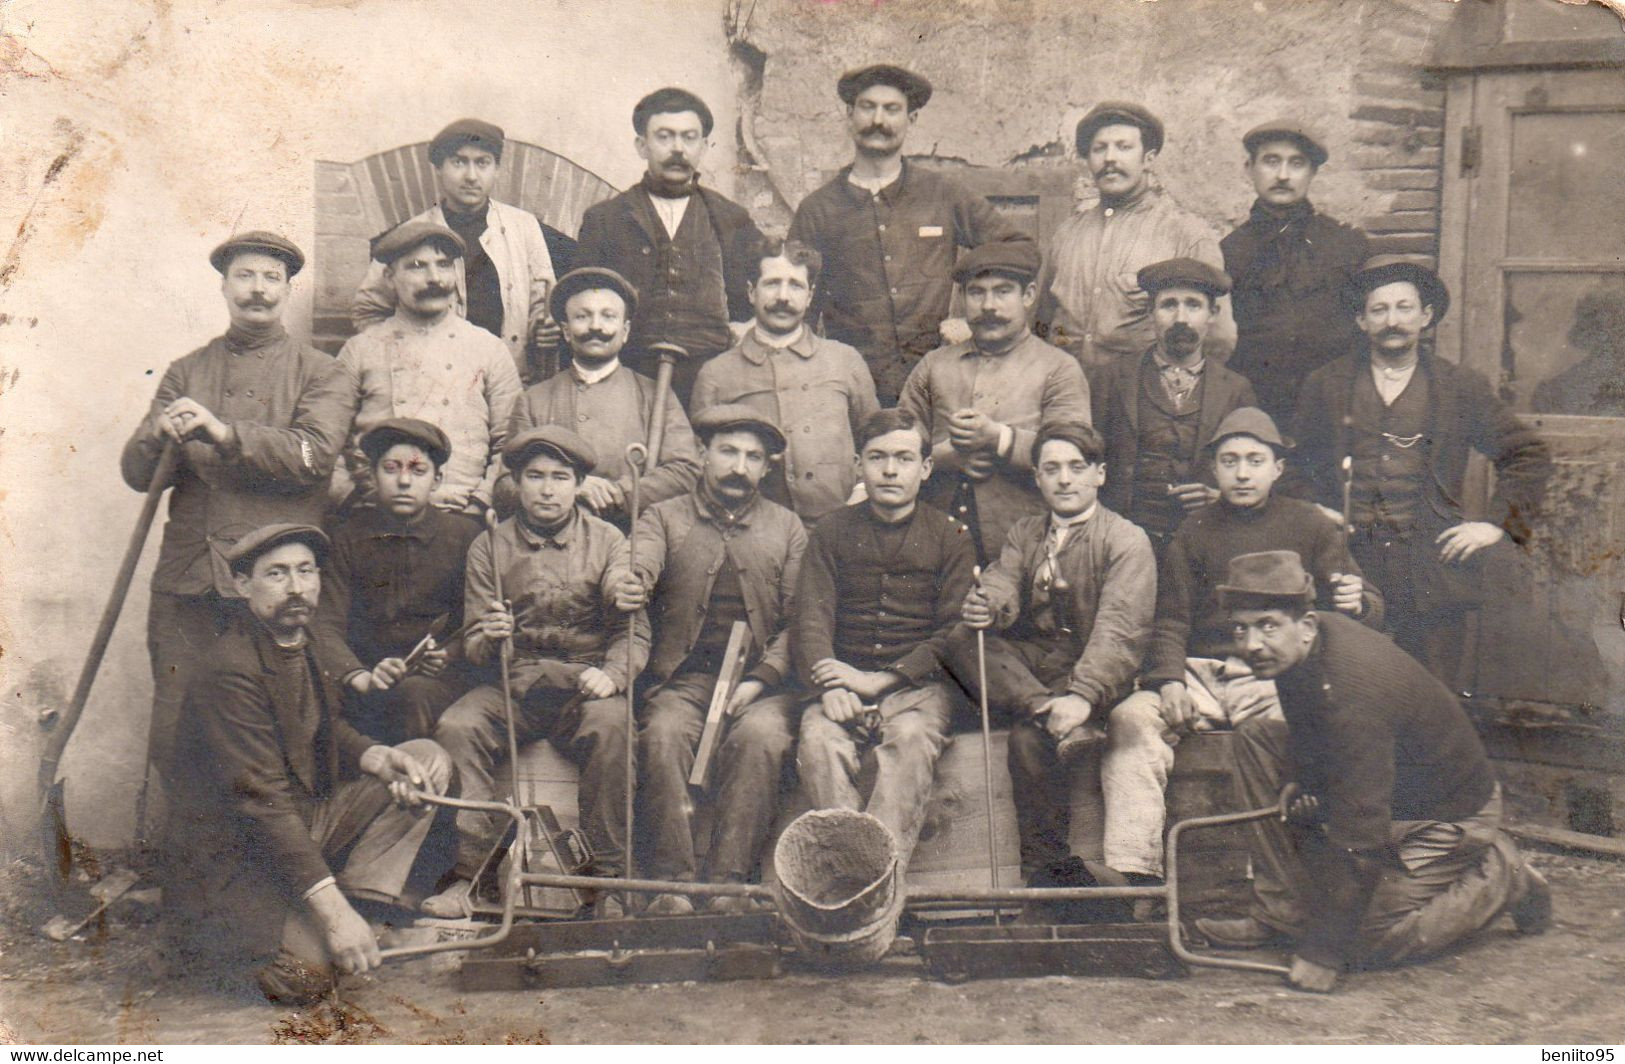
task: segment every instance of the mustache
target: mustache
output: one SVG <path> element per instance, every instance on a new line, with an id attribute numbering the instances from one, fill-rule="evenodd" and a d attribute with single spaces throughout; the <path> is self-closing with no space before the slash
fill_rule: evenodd
<path id="1" fill-rule="evenodd" d="M 728 487 L 749 488 L 753 486 L 753 482 L 747 476 L 740 474 L 727 474 L 718 481 L 719 485 Z"/>
<path id="2" fill-rule="evenodd" d="M 1397 327 L 1390 327 L 1380 330 L 1376 335 L 1378 339 L 1393 338 L 1402 338 L 1408 335 L 1405 330 Z"/>
<path id="3" fill-rule="evenodd" d="M 892 131 L 889 126 L 877 123 L 867 126 L 860 131 L 860 135 L 867 135 L 877 133 L 884 134 L 888 134 Z"/>
<path id="4" fill-rule="evenodd" d="M 998 325 L 1009 324 L 1012 319 L 993 313 L 986 312 L 973 319 L 968 320 L 971 326 L 983 325 L 993 326 Z"/>
<path id="5" fill-rule="evenodd" d="M 1199 336 L 1193 328 L 1183 323 L 1176 323 L 1168 329 L 1167 339 L 1175 341 L 1195 341 Z"/>
<path id="6" fill-rule="evenodd" d="M 781 301 L 771 304 L 764 308 L 767 313 L 795 313 L 795 308 L 787 302 Z"/>
<path id="7" fill-rule="evenodd" d="M 1278 182 L 1271 186 L 1272 190 L 1285 191 L 1291 191 L 1292 187 L 1289 183 L 1283 182 Z"/>
<path id="8" fill-rule="evenodd" d="M 576 334 L 575 338 L 578 342 L 585 343 L 593 341 L 597 341 L 601 343 L 611 343 L 615 338 L 615 334 L 610 332 L 604 332 L 594 329 L 580 334 Z"/>
<path id="9" fill-rule="evenodd" d="M 416 294 L 418 298 L 424 298 L 448 296 L 452 294 L 452 290 L 446 286 L 436 283 L 431 283 L 418 290 Z"/>
<path id="10" fill-rule="evenodd" d="M 299 608 L 309 610 L 313 608 L 311 603 L 302 595 L 294 595 L 285 600 L 278 608 L 278 615 Z"/>
<path id="11" fill-rule="evenodd" d="M 276 305 L 263 297 L 257 296 L 250 296 L 246 298 L 237 300 L 236 303 L 240 308 L 255 307 L 267 309 L 273 308 Z"/>
<path id="12" fill-rule="evenodd" d="M 1114 174 L 1120 176 L 1126 176 L 1125 171 L 1113 164 L 1106 164 L 1097 171 L 1095 177 L 1100 177 Z"/>

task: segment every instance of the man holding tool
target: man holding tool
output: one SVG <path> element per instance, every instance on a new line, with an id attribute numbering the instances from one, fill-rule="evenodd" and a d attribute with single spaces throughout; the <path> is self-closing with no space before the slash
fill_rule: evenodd
<path id="1" fill-rule="evenodd" d="M 644 511 L 634 532 L 635 568 L 618 573 L 617 606 L 630 613 L 651 605 L 656 636 L 647 674 L 655 685 L 644 704 L 639 738 L 642 804 L 654 850 L 648 872 L 653 878 L 691 882 L 698 872 L 693 840 L 691 795 L 696 757 L 711 755 L 706 732 L 723 729 L 715 750 L 714 821 L 704 877 L 707 882 L 744 882 L 752 875 L 778 809 L 784 767 L 794 742 L 798 701 L 786 682 L 790 677 L 789 625 L 807 536 L 794 513 L 760 495 L 759 487 L 771 464 L 784 453 L 786 439 L 773 422 L 745 406 L 723 404 L 710 407 L 694 419 L 701 442 L 701 482 L 690 495 L 668 500 Z M 693 912 L 692 902 L 680 893 L 664 893 L 653 898 L 647 911 L 667 915 Z M 732 631 L 744 628 L 741 669 L 726 657 Z M 709 908 L 722 912 L 752 905 L 748 899 L 716 897 Z M 720 720 L 712 721 L 706 707 L 725 693 Z"/>
<path id="2" fill-rule="evenodd" d="M 595 858 L 594 873 L 608 877 L 624 872 L 628 841 L 620 814 L 632 784 L 623 755 L 630 738 L 622 694 L 648 659 L 649 627 L 641 611 L 625 624 L 614 607 L 613 570 L 626 567 L 627 540 L 616 528 L 575 505 L 580 484 L 599 460 L 587 441 L 563 426 L 545 425 L 517 434 L 505 445 L 504 460 L 518 483 L 519 512 L 475 540 L 469 551 L 465 582 L 465 616 L 479 620 L 465 638 L 465 654 L 475 666 L 489 666 L 504 642 L 513 641 L 507 688 L 487 682 L 460 698 L 442 716 L 434 735 L 456 764 L 465 798 L 488 800 L 498 793 L 492 772 L 500 755 L 527 742 L 546 737 L 580 768 L 579 804 L 581 824 Z M 422 905 L 431 916 L 464 916 L 473 877 L 498 833 L 489 815 L 465 810 L 457 816 L 458 845 L 452 883 Z M 598 899 L 599 915 L 622 915 L 619 899 L 603 894 Z"/>

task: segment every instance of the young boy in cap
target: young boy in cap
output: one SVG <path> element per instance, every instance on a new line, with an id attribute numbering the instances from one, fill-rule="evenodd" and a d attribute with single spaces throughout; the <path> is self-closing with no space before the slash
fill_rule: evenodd
<path id="1" fill-rule="evenodd" d="M 361 730 L 391 742 L 430 736 L 442 712 L 472 685 L 460 664 L 462 641 L 449 639 L 463 624 L 465 554 L 481 526 L 431 505 L 452 448 L 444 433 L 436 425 L 414 418 L 388 418 L 360 437 L 359 447 L 369 461 L 376 505 L 360 510 L 336 531 L 326 588 L 317 612 L 317 626 L 337 642 L 347 645 L 357 660 L 351 669 L 383 670 L 393 681 L 389 689 L 355 706 L 352 716 Z"/>
<path id="2" fill-rule="evenodd" d="M 495 669 L 502 641 L 511 640 L 510 690 L 519 743 L 548 739 L 581 770 L 578 794 L 580 822 L 594 856 L 594 874 L 613 877 L 627 869 L 622 809 L 630 786 L 625 758 L 628 729 L 623 693 L 648 660 L 649 625 L 641 610 L 628 619 L 615 609 L 613 572 L 626 567 L 627 540 L 617 528 L 576 506 L 578 485 L 598 460 L 588 442 L 561 425 L 544 425 L 516 435 L 505 447 L 504 459 L 517 482 L 519 511 L 471 544 L 465 577 L 465 616 L 478 619 L 463 644 L 468 661 L 485 669 L 489 680 L 461 698 L 444 713 L 434 733 L 458 769 L 464 798 L 487 800 L 500 794 L 492 773 L 506 748 L 504 696 Z M 472 878 L 503 826 L 486 814 L 463 810 L 457 817 L 457 857 L 449 886 L 424 902 L 423 911 L 433 916 L 465 916 Z M 621 915 L 620 900 L 607 895 L 598 898 L 600 915 Z M 504 599 L 497 598 L 495 574 L 500 570 Z"/>
<path id="3" fill-rule="evenodd" d="M 789 628 L 807 535 L 793 512 L 761 496 L 759 488 L 771 464 L 783 454 L 786 440 L 776 425 L 745 406 L 721 404 L 706 409 L 694 422 L 702 443 L 700 480 L 693 492 L 645 509 L 634 532 L 636 569 L 617 570 L 617 605 L 627 613 L 651 606 L 656 635 L 647 675 L 653 685 L 643 706 L 639 738 L 642 821 L 654 845 L 648 871 L 653 878 L 691 882 L 699 873 L 693 839 L 689 780 L 707 711 L 735 622 L 747 622 L 751 638 L 743 675 L 727 704 L 728 725 L 714 757 L 714 822 L 705 858 L 705 882 L 743 882 L 751 877 L 778 811 L 785 765 L 794 742 L 799 700 L 791 687 Z M 680 914 L 694 911 L 685 894 L 657 894 L 648 908 L 652 914 Z M 742 899 L 715 898 L 712 910 L 739 909 Z"/>

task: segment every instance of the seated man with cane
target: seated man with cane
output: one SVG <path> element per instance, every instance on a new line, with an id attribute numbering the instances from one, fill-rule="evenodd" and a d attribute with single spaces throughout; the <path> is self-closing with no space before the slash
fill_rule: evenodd
<path id="1" fill-rule="evenodd" d="M 973 631 L 996 629 L 1000 634 L 986 637 L 986 685 L 989 705 L 1012 717 L 1008 759 L 1019 829 L 1022 873 L 1030 886 L 1058 881 L 1073 856 L 1069 845 L 1071 760 L 1101 732 L 1105 713 L 1130 690 L 1149 639 L 1157 577 L 1155 557 L 1146 533 L 1096 500 L 1106 474 L 1104 441 L 1090 425 L 1062 422 L 1041 426 L 1030 450 L 1034 477 L 1048 512 L 1019 519 L 1011 528 L 997 558 L 963 601 L 964 624 L 948 641 L 947 667 L 973 693 L 980 682 Z M 1124 870 L 1132 884 L 1143 869 Z"/>
<path id="2" fill-rule="evenodd" d="M 627 541 L 617 528 L 576 506 L 577 489 L 598 458 L 585 440 L 560 425 L 544 425 L 518 434 L 505 444 L 503 459 L 517 482 L 519 510 L 475 540 L 468 552 L 464 614 L 479 620 L 464 639 L 467 657 L 475 666 L 489 666 L 503 641 L 513 641 L 507 691 L 488 681 L 460 698 L 442 717 L 434 734 L 457 768 L 464 798 L 490 801 L 498 793 L 492 770 L 508 746 L 546 737 L 581 770 L 578 799 L 581 825 L 594 857 L 593 874 L 612 877 L 624 872 L 628 842 L 621 814 L 632 781 L 627 774 L 628 721 L 623 693 L 648 659 L 649 627 L 642 611 L 625 618 L 615 609 L 612 573 L 627 566 Z M 490 815 L 466 809 L 457 815 L 457 856 L 449 886 L 423 903 L 424 913 L 439 917 L 465 916 L 472 880 L 499 833 Z M 618 897 L 602 893 L 597 900 L 599 916 L 625 915 Z"/>

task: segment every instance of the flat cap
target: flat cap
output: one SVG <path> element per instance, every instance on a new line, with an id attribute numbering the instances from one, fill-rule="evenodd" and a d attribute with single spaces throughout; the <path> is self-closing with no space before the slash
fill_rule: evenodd
<path id="1" fill-rule="evenodd" d="M 1174 258 L 1150 264 L 1140 269 L 1137 274 L 1139 287 L 1148 293 L 1154 293 L 1170 287 L 1189 287 L 1202 291 L 1215 298 L 1231 291 L 1231 279 L 1222 271 L 1202 261 L 1189 258 Z"/>
<path id="2" fill-rule="evenodd" d="M 714 119 L 712 113 L 704 101 L 694 93 L 678 87 L 665 87 L 646 95 L 635 105 L 632 115 L 633 127 L 640 136 L 644 135 L 650 118 L 657 114 L 671 114 L 692 111 L 700 118 L 703 135 L 709 136 L 714 128 Z"/>
<path id="3" fill-rule="evenodd" d="M 456 258 L 465 255 L 466 247 L 461 237 L 448 227 L 425 220 L 407 220 L 374 240 L 371 254 L 372 258 L 387 265 L 392 263 L 402 256 L 427 242 L 432 242 Z"/>
<path id="4" fill-rule="evenodd" d="M 1232 411 L 1223 418 L 1205 447 L 1214 448 L 1225 439 L 1232 436 L 1243 435 L 1251 437 L 1270 446 L 1278 452 L 1291 449 L 1295 446 L 1291 439 L 1281 435 L 1273 419 L 1264 411 L 1255 407 L 1242 407 Z"/>
<path id="5" fill-rule="evenodd" d="M 238 253 L 251 252 L 266 254 L 282 260 L 287 266 L 290 279 L 304 267 L 305 257 L 297 246 L 282 236 L 268 231 L 256 230 L 235 235 L 219 245 L 209 255 L 210 264 L 220 273 L 225 274 L 232 258 Z"/>
<path id="6" fill-rule="evenodd" d="M 1102 101 L 1089 111 L 1079 122 L 1076 128 L 1075 140 L 1078 154 L 1086 156 L 1095 134 L 1104 126 L 1125 124 L 1138 127 L 1142 133 L 1142 144 L 1147 151 L 1160 150 L 1164 142 L 1164 126 L 1160 119 L 1139 104 L 1123 101 Z"/>
<path id="7" fill-rule="evenodd" d="M 724 403 L 708 407 L 692 417 L 692 427 L 696 435 L 708 444 L 714 434 L 726 431 L 748 431 L 756 433 L 761 439 L 770 455 L 783 453 L 788 443 L 782 431 L 772 419 L 747 406 L 737 403 Z"/>
<path id="8" fill-rule="evenodd" d="M 325 565 L 330 548 L 330 540 L 320 528 L 311 525 L 294 523 L 273 523 L 250 531 L 224 551 L 224 557 L 232 572 L 248 571 L 259 556 L 277 547 L 290 542 L 305 543 L 315 556 L 318 565 Z"/>
<path id="9" fill-rule="evenodd" d="M 1238 555 L 1230 560 L 1225 580 L 1215 588 L 1215 596 L 1220 607 L 1226 609 L 1256 607 L 1282 603 L 1313 604 L 1315 595 L 1313 578 L 1306 572 L 1299 555 L 1295 551 L 1279 550 Z"/>
<path id="10" fill-rule="evenodd" d="M 1408 282 L 1416 286 L 1423 304 L 1433 309 L 1433 326 L 1443 319 L 1450 305 L 1450 295 L 1442 279 L 1431 269 L 1399 256 L 1371 257 L 1349 280 L 1345 293 L 1351 311 L 1357 314 L 1363 311 L 1366 297 L 1374 289 L 1391 283 Z"/>
<path id="11" fill-rule="evenodd" d="M 600 267 L 583 267 L 569 271 L 556 282 L 549 297 L 550 312 L 554 321 L 562 323 L 565 319 L 565 308 L 570 297 L 579 292 L 596 289 L 607 289 L 617 292 L 626 303 L 626 315 L 629 320 L 635 313 L 638 301 L 638 290 L 621 274 L 611 269 Z"/>
<path id="12" fill-rule="evenodd" d="M 472 145 L 489 152 L 500 160 L 504 144 L 504 131 L 494 124 L 473 118 L 461 118 L 449 124 L 430 141 L 428 151 L 431 164 L 437 167 L 448 157 L 465 145 Z"/>
<path id="13" fill-rule="evenodd" d="M 1243 145 L 1250 154 L 1255 154 L 1261 145 L 1273 141 L 1288 141 L 1296 144 L 1303 150 L 1315 167 L 1321 167 L 1329 158 L 1329 153 L 1320 137 L 1305 125 L 1285 120 L 1279 120 L 1264 123 L 1243 134 Z"/>
<path id="14" fill-rule="evenodd" d="M 909 111 L 916 111 L 926 105 L 933 93 L 933 86 L 926 78 L 899 66 L 888 64 L 876 64 L 844 72 L 837 81 L 837 94 L 850 107 L 861 92 L 875 85 L 887 85 L 897 89 L 905 95 Z"/>
<path id="15" fill-rule="evenodd" d="M 549 454 L 570 464 L 582 478 L 593 471 L 597 464 L 597 453 L 586 440 L 566 427 L 556 424 L 545 424 L 527 430 L 509 439 L 503 447 L 502 456 L 505 465 L 517 475 L 537 453 Z"/>
<path id="16" fill-rule="evenodd" d="M 966 252 L 955 266 L 952 274 L 954 282 L 962 284 L 981 274 L 994 273 L 1029 281 L 1037 276 L 1041 262 L 1040 250 L 1032 240 L 989 241 Z"/>
<path id="17" fill-rule="evenodd" d="M 451 452 L 451 445 L 446 435 L 438 426 L 417 418 L 397 417 L 383 420 L 366 432 L 357 443 L 370 462 L 375 463 L 392 447 L 400 443 L 409 443 L 419 446 L 428 454 L 436 467 L 444 465 Z"/>

